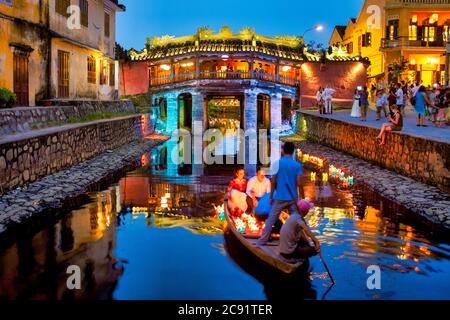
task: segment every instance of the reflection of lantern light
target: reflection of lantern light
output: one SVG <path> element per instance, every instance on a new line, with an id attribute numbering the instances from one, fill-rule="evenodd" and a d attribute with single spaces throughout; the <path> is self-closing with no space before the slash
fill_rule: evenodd
<path id="1" fill-rule="evenodd" d="M 328 174 L 324 173 L 323 172 L 322 178 L 323 182 L 328 182 L 329 177 Z"/>
<path id="2" fill-rule="evenodd" d="M 318 166 L 322 168 L 324 165 L 324 161 L 321 159 L 319 159 L 318 162 Z"/>
<path id="3" fill-rule="evenodd" d="M 316 176 L 318 175 L 314 172 L 312 172 L 311 175 L 311 181 L 314 182 L 316 181 Z"/>

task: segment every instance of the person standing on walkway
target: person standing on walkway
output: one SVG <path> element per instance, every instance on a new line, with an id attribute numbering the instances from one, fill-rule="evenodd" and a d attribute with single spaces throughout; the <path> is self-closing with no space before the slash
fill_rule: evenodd
<path id="1" fill-rule="evenodd" d="M 396 89 L 396 104 L 398 108 L 398 109 L 403 116 L 404 114 L 404 92 L 401 83 L 398 83 Z"/>
<path id="2" fill-rule="evenodd" d="M 317 92 L 316 96 L 317 106 L 320 114 L 323 114 L 324 112 L 324 106 L 323 93 L 323 89 L 321 86 Z"/>
<path id="3" fill-rule="evenodd" d="M 278 173 L 272 177 L 270 201 L 272 208 L 268 218 L 265 224 L 265 227 L 260 238 L 257 242 L 257 246 L 261 247 L 265 245 L 269 242 L 273 228 L 280 215 L 283 210 L 288 209 L 291 215 L 297 212 L 297 208 L 296 203 L 299 199 L 299 197 L 304 198 L 303 189 L 301 182 L 301 177 L 303 173 L 302 165 L 293 159 L 295 148 L 294 143 L 287 142 L 283 147 L 283 156 L 275 165 L 278 169 Z"/>
<path id="4" fill-rule="evenodd" d="M 360 97 L 361 113 L 362 115 L 360 120 L 366 122 L 367 120 L 368 109 L 369 103 L 368 98 L 369 100 L 369 93 L 367 88 L 366 85 L 360 93 Z"/>
<path id="5" fill-rule="evenodd" d="M 332 114 L 333 112 L 333 105 L 332 107 L 333 101 L 333 96 L 335 92 L 336 91 L 329 86 L 331 85 L 328 85 L 324 90 L 323 94 L 325 102 L 325 114 Z"/>
<path id="6" fill-rule="evenodd" d="M 428 97 L 426 93 L 426 88 L 425 86 L 421 86 L 418 91 L 415 97 L 415 102 L 414 109 L 417 115 L 417 126 L 420 127 L 427 127 L 427 125 L 425 125 L 425 121 L 426 111 L 427 105 L 432 105 L 432 104 Z"/>
<path id="7" fill-rule="evenodd" d="M 354 93 L 354 101 L 352 109 L 351 116 L 353 118 L 360 118 L 361 116 L 360 100 L 360 96 L 358 90 L 356 89 Z"/>
<path id="8" fill-rule="evenodd" d="M 387 98 L 387 94 L 383 91 L 385 90 L 379 90 L 377 94 L 376 100 L 377 116 L 377 121 L 380 121 L 382 116 L 382 111 L 383 111 L 386 118 L 388 117 L 387 106 L 388 102 Z"/>

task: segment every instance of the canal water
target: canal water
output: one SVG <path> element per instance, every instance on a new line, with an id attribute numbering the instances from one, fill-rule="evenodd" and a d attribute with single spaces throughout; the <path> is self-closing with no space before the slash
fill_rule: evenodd
<path id="1" fill-rule="evenodd" d="M 214 206 L 222 203 L 225 189 L 232 176 L 230 168 L 212 168 L 201 178 L 178 174 L 160 162 L 161 149 L 142 157 L 142 168 L 128 174 L 117 183 L 102 191 L 90 193 L 88 201 L 45 228 L 18 233 L 16 237 L 0 245 L 0 299 L 226 299 L 338 299 L 450 299 L 450 235 L 435 229 L 414 215 L 360 186 L 348 191 L 333 187 L 332 197 L 316 200 L 316 207 L 308 217 L 309 224 L 322 242 L 324 256 L 333 274 L 337 284 L 330 289 L 330 282 L 319 259 L 313 257 L 308 275 L 287 278 L 264 268 L 243 250 L 229 234 L 224 235 L 223 224 L 214 218 Z M 381 290 L 370 291 L 367 286 L 367 268 L 372 265 L 381 267 Z M 82 289 L 73 291 L 67 288 L 68 266 L 79 266 L 82 276 Z M 305 174 L 304 182 L 306 195 L 315 199 L 315 186 Z"/>

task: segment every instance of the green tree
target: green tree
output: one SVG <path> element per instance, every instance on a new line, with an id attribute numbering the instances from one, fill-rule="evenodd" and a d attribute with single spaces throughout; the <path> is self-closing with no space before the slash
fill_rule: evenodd
<path id="1" fill-rule="evenodd" d="M 403 57 L 401 57 L 401 59 L 390 64 L 389 67 L 389 71 L 388 76 L 389 82 L 393 82 L 398 83 L 403 73 L 407 70 L 409 65 L 409 61 Z"/>

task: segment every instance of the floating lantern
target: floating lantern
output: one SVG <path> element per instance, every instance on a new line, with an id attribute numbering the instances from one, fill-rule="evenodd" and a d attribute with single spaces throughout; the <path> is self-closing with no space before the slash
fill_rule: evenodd
<path id="1" fill-rule="evenodd" d="M 318 162 L 318 166 L 321 168 L 323 168 L 324 164 L 324 161 L 321 159 L 319 159 Z"/>
<path id="2" fill-rule="evenodd" d="M 328 182 L 329 178 L 328 174 L 327 173 L 323 173 L 322 178 L 323 182 Z"/>
<path id="3" fill-rule="evenodd" d="M 342 171 L 341 170 L 340 176 L 340 180 L 343 181 L 344 181 L 345 177 L 345 173 Z"/>
<path id="4" fill-rule="evenodd" d="M 303 156 L 303 155 L 302 151 L 299 149 L 297 149 L 297 160 L 301 160 Z"/>
<path id="5" fill-rule="evenodd" d="M 354 184 L 354 177 L 352 176 L 351 175 L 348 179 L 349 186 L 353 186 Z"/>
<path id="6" fill-rule="evenodd" d="M 332 177 L 335 178 L 337 177 L 338 172 L 336 168 L 334 166 L 332 169 Z"/>
<path id="7" fill-rule="evenodd" d="M 315 172 L 312 172 L 311 175 L 311 181 L 314 182 L 316 181 L 317 175 Z"/>
<path id="8" fill-rule="evenodd" d="M 349 185 L 348 178 L 344 178 L 343 182 L 343 186 L 346 187 L 350 186 Z"/>

